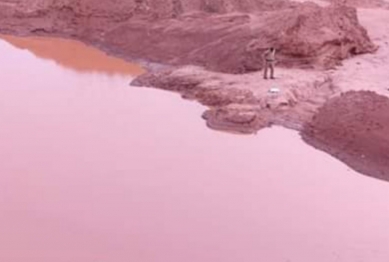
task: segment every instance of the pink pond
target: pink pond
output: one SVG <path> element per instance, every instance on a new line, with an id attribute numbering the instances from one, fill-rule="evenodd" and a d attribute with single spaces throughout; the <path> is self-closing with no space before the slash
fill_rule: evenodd
<path id="1" fill-rule="evenodd" d="M 295 262 L 389 262 L 389 184 L 356 173 L 337 160 L 304 144 L 296 132 L 276 127 L 264 130 L 253 136 L 240 136 L 212 131 L 206 128 L 200 116 L 204 108 L 193 102 L 183 100 L 176 94 L 151 89 L 131 87 L 128 83 L 134 75 L 142 71 L 138 67 L 110 57 L 76 42 L 48 39 L 20 39 L 8 37 L 0 42 L 0 262 Z"/>

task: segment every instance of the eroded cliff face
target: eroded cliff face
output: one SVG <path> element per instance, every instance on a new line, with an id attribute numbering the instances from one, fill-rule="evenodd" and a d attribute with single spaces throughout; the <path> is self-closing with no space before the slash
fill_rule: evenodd
<path id="1" fill-rule="evenodd" d="M 39 12 L 42 10 L 65 9 L 69 8 L 76 14 L 82 16 L 104 16 L 112 19 L 114 15 L 126 17 L 131 17 L 143 15 L 149 15 L 160 18 L 174 18 L 186 13 L 195 12 L 215 13 L 242 12 L 277 10 L 294 5 L 287 0 L 276 0 L 272 1 L 266 0 L 113 0 L 109 1 L 87 0 L 34 0 L 30 1 L 22 0 L 15 0 L 12 2 L 17 2 L 19 11 L 34 13 Z"/>
<path id="2" fill-rule="evenodd" d="M 232 73 L 243 73 L 262 69 L 261 53 L 270 46 L 278 48 L 280 60 L 279 65 L 287 67 L 309 67 L 328 68 L 337 64 L 343 59 L 351 55 L 375 51 L 375 47 L 371 42 L 365 29 L 359 25 L 355 8 L 341 5 L 333 5 L 322 7 L 312 3 L 299 3 L 283 0 L 240 1 L 236 0 L 127 0 L 98 1 L 94 0 L 1 0 L 2 5 L 7 6 L 7 10 L 2 12 L 1 17 L 2 22 L 1 31 L 11 33 L 50 35 L 73 37 L 102 47 L 106 50 L 130 59 L 141 59 L 166 64 L 178 65 L 191 64 L 203 66 L 210 70 Z"/>

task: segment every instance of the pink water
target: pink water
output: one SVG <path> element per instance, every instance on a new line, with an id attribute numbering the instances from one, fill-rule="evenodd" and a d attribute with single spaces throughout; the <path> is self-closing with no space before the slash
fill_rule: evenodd
<path id="1" fill-rule="evenodd" d="M 113 75 L 112 70 L 80 70 L 70 62 L 62 67 L 58 61 L 38 58 L 29 51 L 18 49 L 1 40 L 0 45 L 0 162 L 0 262 L 244 262 L 330 262 L 389 262 L 389 183 L 365 177 L 350 170 L 342 163 L 304 144 L 295 132 L 280 128 L 265 129 L 255 136 L 239 136 L 215 132 L 207 129 L 200 117 L 203 108 L 197 104 L 180 99 L 177 95 L 161 91 L 128 86 L 131 71 L 121 71 Z M 66 52 L 73 47 L 74 43 L 64 41 L 58 52 Z M 46 45 L 56 41 L 46 39 Z M 79 56 L 79 60 L 91 58 Z"/>

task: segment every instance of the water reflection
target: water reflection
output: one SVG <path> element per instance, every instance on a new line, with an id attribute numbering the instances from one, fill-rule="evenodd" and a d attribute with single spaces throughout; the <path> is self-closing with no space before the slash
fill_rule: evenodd
<path id="1" fill-rule="evenodd" d="M 72 40 L 67 40 L 55 38 L 30 37 L 26 38 L 16 37 L 8 35 L 0 35 L 0 38 L 6 41 L 18 49 L 27 50 L 40 58 L 52 60 L 64 67 L 69 68 L 78 72 L 95 72 L 109 74 L 138 75 L 145 71 L 143 68 L 137 65 L 127 63 L 120 59 L 108 56 L 103 52 L 93 48 L 90 48 L 83 43 Z"/>
<path id="2" fill-rule="evenodd" d="M 387 262 L 389 257 L 389 232 L 386 228 L 389 220 L 389 184 L 356 174 L 340 162 L 304 144 L 297 133 L 280 128 L 265 129 L 256 136 L 236 136 L 207 130 L 199 116 L 204 109 L 196 104 L 182 100 L 170 93 L 150 89 L 128 88 L 128 77 L 93 73 L 80 74 L 16 49 L 4 42 L 0 42 L 0 54 L 4 63 L 0 63 L 0 146 L 0 261 L 13 262 L 94 262 L 98 261 L 121 262 L 183 262 L 255 262 L 259 261 L 280 262 L 330 261 L 351 262 L 362 261 Z"/>

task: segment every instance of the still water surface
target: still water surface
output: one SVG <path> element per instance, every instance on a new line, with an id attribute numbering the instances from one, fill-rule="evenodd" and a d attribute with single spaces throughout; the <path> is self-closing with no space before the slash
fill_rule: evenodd
<path id="1" fill-rule="evenodd" d="M 64 40 L 4 37 L 0 45 L 0 261 L 9 262 L 254 262 L 262 261 L 273 262 L 389 262 L 389 183 L 365 177 L 350 170 L 342 163 L 304 144 L 295 132 L 280 128 L 265 129 L 254 136 L 239 136 L 216 132 L 206 129 L 200 116 L 204 108 L 194 103 L 182 100 L 174 94 L 157 90 L 128 87 L 130 79 L 141 72 L 140 68 L 110 57 L 76 42 Z"/>

